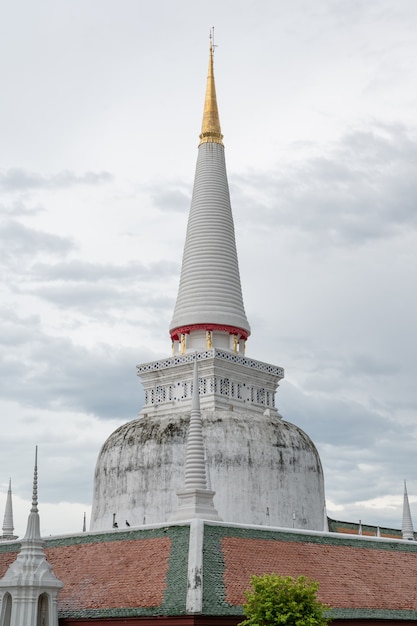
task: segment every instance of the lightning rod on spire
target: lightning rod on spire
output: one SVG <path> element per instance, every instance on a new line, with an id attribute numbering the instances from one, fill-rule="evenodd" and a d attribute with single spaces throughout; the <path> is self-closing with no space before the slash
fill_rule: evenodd
<path id="1" fill-rule="evenodd" d="M 214 42 L 214 26 L 212 26 L 210 30 L 210 36 L 209 34 L 211 49 L 212 49 L 212 53 L 214 56 L 215 49 L 217 46 Z"/>

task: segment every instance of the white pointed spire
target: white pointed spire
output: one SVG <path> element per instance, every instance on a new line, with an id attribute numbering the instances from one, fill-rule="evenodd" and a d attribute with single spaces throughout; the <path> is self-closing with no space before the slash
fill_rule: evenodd
<path id="1" fill-rule="evenodd" d="M 38 510 L 38 496 L 37 492 L 38 486 L 38 479 L 37 456 L 38 449 L 36 445 L 35 452 L 34 477 L 33 478 L 32 505 L 28 519 L 27 527 L 25 537 L 24 535 L 23 541 L 35 541 L 33 542 L 41 541 L 40 528 L 40 520 Z"/>
<path id="2" fill-rule="evenodd" d="M 403 508 L 402 531 L 402 538 L 406 540 L 414 540 L 414 534 L 413 525 L 409 503 L 408 495 L 406 486 L 406 482 L 404 479 L 404 487 Z"/>
<path id="3" fill-rule="evenodd" d="M 329 532 L 329 526 L 328 519 L 326 502 L 324 502 L 323 511 L 323 528 L 324 532 Z"/>
<path id="4" fill-rule="evenodd" d="M 185 490 L 177 493 L 178 499 L 178 505 L 177 510 L 171 518 L 172 521 L 199 518 L 213 520 L 221 520 L 214 506 L 213 499 L 215 492 L 207 489 L 206 463 L 203 437 L 202 418 L 200 409 L 198 376 L 197 355 L 195 355 L 193 377 L 192 403 L 187 441 L 185 464 Z"/>
<path id="5" fill-rule="evenodd" d="M 185 466 L 185 490 L 200 489 L 207 489 L 207 483 L 205 457 L 199 395 L 197 358 L 194 362 L 193 379 L 193 389 L 189 428 L 188 433 Z"/>
<path id="6" fill-rule="evenodd" d="M 218 113 L 213 70 L 213 48 L 210 42 L 209 71 L 203 120 L 192 199 L 183 256 L 179 290 L 170 329 L 171 338 L 181 353 L 192 352 L 197 348 L 219 347 L 218 341 L 222 342 L 220 347 L 237 351 L 238 342 L 244 342 L 250 333 L 250 327 L 244 309 L 236 247 L 234 227 Z M 230 335 L 233 339 L 224 346 Z M 191 341 L 185 340 L 192 334 Z"/>
<path id="7" fill-rule="evenodd" d="M 6 502 L 4 518 L 2 530 L 3 530 L 3 534 L 1 538 L 2 541 L 15 539 L 18 537 L 14 533 L 13 515 L 12 496 L 11 483 L 11 479 L 9 479 L 9 483 Z"/>
<path id="8" fill-rule="evenodd" d="M 26 533 L 21 542 L 21 549 L 15 561 L 11 564 L 0 582 L 0 604 L 6 606 L 5 615 L 10 611 L 10 620 L 6 623 L 10 626 L 36 626 L 42 622 L 51 626 L 58 626 L 57 595 L 64 584 L 55 577 L 50 564 L 46 561 L 43 542 L 40 535 L 40 523 L 38 509 L 37 482 L 37 448 L 36 446 L 32 501 L 32 505 L 29 516 Z"/>

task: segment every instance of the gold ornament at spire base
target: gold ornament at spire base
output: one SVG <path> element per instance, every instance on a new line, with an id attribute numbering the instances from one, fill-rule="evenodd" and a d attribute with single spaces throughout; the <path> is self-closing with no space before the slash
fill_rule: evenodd
<path id="1" fill-rule="evenodd" d="M 223 145 L 219 116 L 218 111 L 215 84 L 214 77 L 213 62 L 214 48 L 212 31 L 210 34 L 210 46 L 208 72 L 206 92 L 203 117 L 202 128 L 200 136 L 200 145 L 203 143 L 216 143 Z"/>

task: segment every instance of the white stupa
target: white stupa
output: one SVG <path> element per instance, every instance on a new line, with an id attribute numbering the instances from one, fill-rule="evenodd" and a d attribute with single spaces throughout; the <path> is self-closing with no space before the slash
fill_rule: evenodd
<path id="1" fill-rule="evenodd" d="M 32 500 L 32 505 L 28 519 L 25 536 L 20 540 L 21 546 L 19 553 L 0 580 L 0 624 L 8 626 L 58 626 L 58 594 L 64 585 L 55 575 L 50 564 L 47 560 L 40 532 L 40 521 L 38 506 L 37 451 L 36 446 Z"/>
<path id="2" fill-rule="evenodd" d="M 0 537 L 0 541 L 5 541 L 17 539 L 17 537 L 14 533 L 13 512 L 12 496 L 11 481 L 10 477 L 6 501 L 5 511 L 3 525 L 2 529 L 4 533 Z"/>
<path id="3" fill-rule="evenodd" d="M 187 437 L 195 385 L 193 378 L 194 362 L 198 361 L 198 389 L 205 457 L 216 513 L 224 522 L 254 524 L 317 530 L 323 530 L 325 505 L 323 473 L 318 453 L 310 438 L 298 427 L 282 419 L 275 406 L 275 393 L 284 373 L 282 368 L 249 358 L 245 353 L 245 345 L 250 332 L 243 302 L 221 131 L 218 112 L 213 70 L 213 47 L 210 41 L 209 67 L 202 129 L 178 295 L 170 328 L 172 357 L 138 366 L 138 372 L 145 389 L 145 404 L 138 418 L 117 429 L 103 445 L 96 466 L 91 530 L 111 529 L 114 519 L 120 526 L 158 523 L 173 519 L 177 510 L 177 493 L 183 493 L 187 448 Z"/>
<path id="4" fill-rule="evenodd" d="M 403 509 L 402 528 L 402 538 L 405 540 L 414 541 L 414 531 L 407 490 L 406 481 L 404 481 Z"/>

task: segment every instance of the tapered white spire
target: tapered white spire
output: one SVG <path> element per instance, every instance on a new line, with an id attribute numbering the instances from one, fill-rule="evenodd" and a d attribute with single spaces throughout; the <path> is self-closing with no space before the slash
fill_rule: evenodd
<path id="1" fill-rule="evenodd" d="M 404 479 L 404 487 L 403 508 L 402 531 L 402 538 L 406 540 L 414 540 L 414 534 L 413 525 L 409 503 L 408 495 L 406 486 L 406 482 Z"/>
<path id="2" fill-rule="evenodd" d="M 185 490 L 198 489 L 207 489 L 206 465 L 203 439 L 202 422 L 200 407 L 198 380 L 198 373 L 197 360 L 195 360 L 193 374 L 193 391 L 186 453 L 185 468 Z"/>
<path id="3" fill-rule="evenodd" d="M 191 408 L 185 460 L 185 490 L 177 493 L 178 499 L 178 507 L 170 521 L 185 520 L 199 518 L 211 520 L 221 520 L 214 506 L 213 499 L 215 492 L 208 489 L 207 485 L 206 464 L 203 435 L 202 418 L 200 409 L 198 376 L 197 357 L 194 362 L 192 404 Z"/>
<path id="4" fill-rule="evenodd" d="M 37 626 L 42 623 L 51 626 L 58 626 L 57 596 L 63 584 L 54 574 L 50 565 L 46 560 L 42 538 L 41 540 L 37 489 L 38 485 L 37 470 L 37 448 L 36 446 L 32 499 L 32 505 L 29 516 L 26 533 L 21 542 L 21 549 L 15 561 L 11 564 L 0 582 L 0 605 L 5 606 L 2 616 L 9 614 L 8 626 Z"/>
<path id="5" fill-rule="evenodd" d="M 41 541 L 40 528 L 40 520 L 38 510 L 38 478 L 37 455 L 38 450 L 36 445 L 35 452 L 34 477 L 33 478 L 32 505 L 28 519 L 27 527 L 25 536 L 23 541 L 31 541 L 36 542 Z"/>
<path id="6" fill-rule="evenodd" d="M 329 532 L 329 527 L 327 511 L 326 503 L 325 501 L 323 508 L 323 528 L 324 532 Z"/>
<path id="7" fill-rule="evenodd" d="M 209 68 L 202 127 L 192 199 L 183 256 L 179 290 L 169 334 L 181 354 L 201 348 L 221 347 L 236 351 L 250 334 L 250 327 L 244 310 L 233 221 L 215 87 L 213 67 L 213 45 L 210 39 Z"/>
<path id="8" fill-rule="evenodd" d="M 14 533 L 13 515 L 12 496 L 11 483 L 11 479 L 9 479 L 9 483 L 6 502 L 4 518 L 2 530 L 3 530 L 3 534 L 1 538 L 2 541 L 15 539 L 18 537 Z"/>

